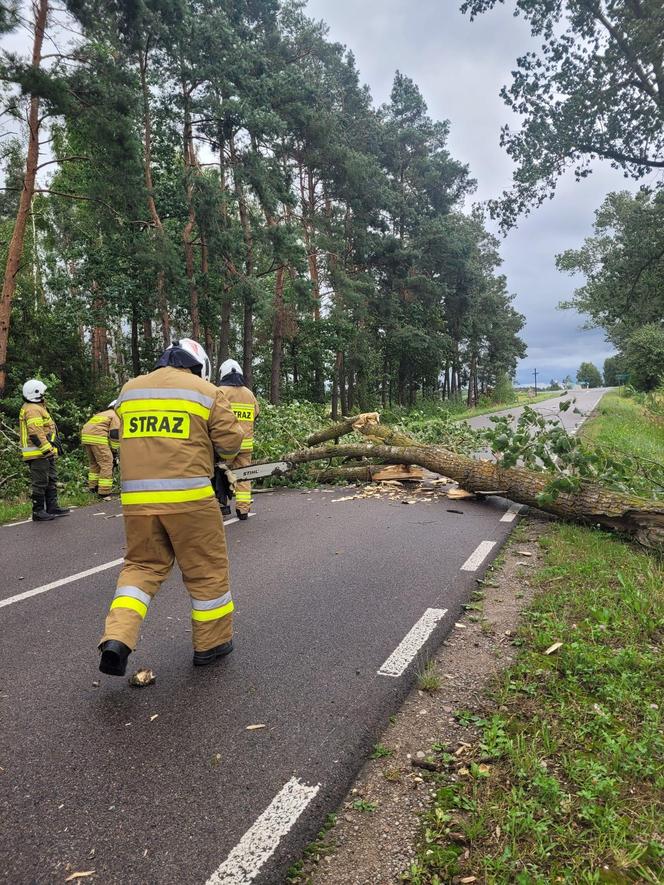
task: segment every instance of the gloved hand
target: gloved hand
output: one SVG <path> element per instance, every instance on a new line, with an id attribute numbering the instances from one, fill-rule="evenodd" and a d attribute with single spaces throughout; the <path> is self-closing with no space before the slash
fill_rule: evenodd
<path id="1" fill-rule="evenodd" d="M 235 475 L 224 462 L 217 462 L 216 467 L 219 473 L 219 477 L 222 483 L 227 498 L 231 498 L 235 497 L 237 482 Z"/>

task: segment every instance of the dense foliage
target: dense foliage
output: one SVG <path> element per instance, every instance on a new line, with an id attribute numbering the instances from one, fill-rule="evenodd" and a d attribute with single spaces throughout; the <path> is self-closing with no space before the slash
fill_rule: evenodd
<path id="1" fill-rule="evenodd" d="M 587 238 L 581 248 L 567 251 L 558 256 L 557 262 L 560 269 L 570 273 L 581 273 L 586 281 L 562 307 L 577 309 L 588 316 L 591 324 L 603 328 L 608 338 L 621 351 L 616 358 L 605 367 L 605 384 L 618 384 L 618 374 L 639 389 L 650 390 L 658 386 L 664 374 L 664 192 L 643 189 L 635 195 L 624 192 L 609 194 L 596 214 L 593 236 Z"/>
<path id="2" fill-rule="evenodd" d="M 604 160 L 636 180 L 664 166 L 664 87 L 662 41 L 664 30 L 664 7 L 660 0 L 511 0 L 514 11 L 528 22 L 533 38 L 540 43 L 538 49 L 525 52 L 517 61 L 510 85 L 501 91 L 507 105 L 523 122 L 519 130 L 504 126 L 501 141 L 516 164 L 513 188 L 493 205 L 505 228 L 514 224 L 519 214 L 553 196 L 559 178 L 570 169 L 579 180 L 591 173 L 594 160 Z M 504 0 L 464 0 L 461 8 L 473 17 L 488 11 Z"/>
<path id="3" fill-rule="evenodd" d="M 27 100 L 37 95 L 46 112 L 40 120 L 42 142 L 50 137 L 54 163 L 39 175 L 13 295 L 8 355 L 9 391 L 35 372 L 56 372 L 62 382 L 57 397 L 104 404 L 110 389 L 151 366 L 166 341 L 184 333 L 203 340 L 216 366 L 230 354 L 241 360 L 247 381 L 269 400 L 331 401 L 334 414 L 379 404 L 413 404 L 424 392 L 459 398 L 462 387 L 471 406 L 505 374 L 511 375 L 526 349 L 518 335 L 523 323 L 506 288 L 496 244 L 477 213 L 464 213 L 464 202 L 475 186 L 467 167 L 450 155 L 447 146 L 449 123 L 432 120 L 416 83 L 397 71 L 389 102 L 377 109 L 360 81 L 352 54 L 326 38 L 325 26 L 304 16 L 301 3 L 287 0 L 145 0 L 141 2 L 70 0 L 67 12 L 82 36 L 64 53 L 35 68 L 5 57 L 8 116 L 20 127 Z M 6 190 L 0 201 L 0 229 L 7 244 L 15 222 L 24 166 L 24 142 L 11 138 L 2 143 Z M 56 14 L 49 8 L 47 34 Z"/>

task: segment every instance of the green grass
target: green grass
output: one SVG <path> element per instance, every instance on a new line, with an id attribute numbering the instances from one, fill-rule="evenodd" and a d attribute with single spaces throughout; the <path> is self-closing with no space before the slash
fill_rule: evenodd
<path id="1" fill-rule="evenodd" d="M 479 727 L 481 737 L 465 775 L 441 776 L 434 805 L 424 818 L 418 857 L 403 878 L 414 885 L 439 885 L 470 874 L 487 883 L 570 883 L 654 883 L 664 881 L 664 848 L 661 825 L 664 808 L 664 728 L 663 707 L 664 566 L 653 557 L 597 530 L 556 525 L 542 540 L 546 564 L 533 581 L 539 592 L 518 634 L 519 656 L 492 691 L 493 713 L 468 720 Z M 558 652 L 548 656 L 543 653 L 556 641 L 564 643 Z"/>
<path id="2" fill-rule="evenodd" d="M 4 502 L 0 500 L 0 524 L 10 522 L 26 519 L 31 516 L 31 503 L 28 501 L 20 501 Z M 84 490 L 73 489 L 73 490 L 59 494 L 59 503 L 63 506 L 67 507 L 74 506 L 79 507 L 98 503 L 99 499 Z"/>
<path id="3" fill-rule="evenodd" d="M 439 690 L 441 686 L 441 679 L 435 670 L 435 665 L 431 660 L 422 671 L 418 675 L 418 688 L 422 691 L 430 693 L 433 693 Z"/>
<path id="4" fill-rule="evenodd" d="M 603 398 L 599 406 L 597 416 L 584 425 L 583 434 L 584 439 L 609 448 L 614 449 L 644 458 L 664 463 L 664 425 L 634 399 L 623 397 L 615 393 L 609 393 Z"/>

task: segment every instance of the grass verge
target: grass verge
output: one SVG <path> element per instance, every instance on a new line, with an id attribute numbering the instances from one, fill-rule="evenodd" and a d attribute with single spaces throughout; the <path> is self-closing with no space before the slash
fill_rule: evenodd
<path id="1" fill-rule="evenodd" d="M 664 462 L 664 426 L 646 408 L 635 399 L 621 396 L 615 393 L 610 393 L 605 395 L 600 403 L 597 416 L 587 423 L 583 430 L 584 438 L 599 445 L 650 460 Z"/>
<path id="2" fill-rule="evenodd" d="M 464 880 L 491 883 L 654 883 L 664 881 L 664 847 L 661 830 L 664 781 L 664 738 L 662 710 L 664 613 L 664 566 L 649 556 L 604 533 L 580 527 L 554 526 L 543 539 L 546 565 L 536 576 L 537 596 L 516 639 L 520 649 L 516 663 L 504 673 L 491 698 L 492 715 L 472 718 L 482 737 L 461 771 L 451 766 L 439 782 L 433 806 L 424 818 L 418 858 L 403 878 L 414 885 L 431 885 Z M 547 656 L 546 651 L 560 641 L 560 648 Z"/>
<path id="3" fill-rule="evenodd" d="M 0 501 L 0 524 L 26 519 L 31 516 L 32 504 L 28 501 L 16 501 L 6 502 Z M 65 507 L 77 506 L 78 507 L 99 503 L 99 499 L 84 490 L 75 490 L 68 492 L 60 492 L 59 497 L 59 503 Z"/>

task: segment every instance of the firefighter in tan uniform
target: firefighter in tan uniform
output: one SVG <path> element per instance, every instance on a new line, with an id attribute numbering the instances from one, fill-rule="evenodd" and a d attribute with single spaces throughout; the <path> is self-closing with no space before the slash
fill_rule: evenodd
<path id="1" fill-rule="evenodd" d="M 87 456 L 89 465 L 88 472 L 88 485 L 89 491 L 98 493 L 100 497 L 104 498 L 110 495 L 112 490 L 114 457 L 119 451 L 119 436 L 120 420 L 114 409 L 116 401 L 112 400 L 107 409 L 92 416 L 81 430 L 81 441 Z"/>
<path id="2" fill-rule="evenodd" d="M 228 563 L 222 517 L 210 482 L 215 456 L 230 462 L 240 450 L 243 434 L 223 393 L 209 382 L 210 362 L 203 348 L 192 339 L 183 339 L 167 348 L 154 372 L 133 379 L 123 386 L 115 407 L 121 421 L 120 436 L 121 492 L 127 542 L 125 559 L 100 643 L 100 671 L 112 675 L 124 675 L 129 653 L 134 650 L 150 603 L 177 560 L 191 600 L 192 633 L 195 666 L 211 663 L 232 650 L 232 612 L 234 607 L 229 587 Z"/>
<path id="3" fill-rule="evenodd" d="M 22 390 L 24 403 L 19 414 L 19 424 L 22 458 L 29 465 L 32 490 L 32 521 L 49 521 L 57 517 L 69 514 L 69 509 L 60 507 L 57 500 L 57 475 L 55 460 L 59 453 L 57 439 L 57 428 L 44 403 L 46 384 L 36 379 L 31 379 L 24 384 Z"/>
<path id="4" fill-rule="evenodd" d="M 240 365 L 234 360 L 228 359 L 220 366 L 220 387 L 230 402 L 233 411 L 242 428 L 244 437 L 242 443 L 241 451 L 229 466 L 231 470 L 251 466 L 254 443 L 254 423 L 259 414 L 258 402 L 252 391 L 245 384 Z M 237 482 L 235 495 L 237 516 L 241 520 L 248 519 L 251 503 L 251 481 Z M 230 515 L 230 506 L 222 500 L 222 514 Z"/>

